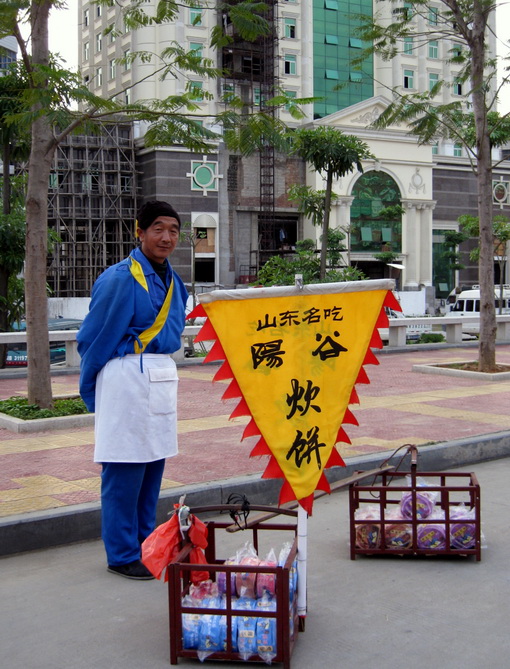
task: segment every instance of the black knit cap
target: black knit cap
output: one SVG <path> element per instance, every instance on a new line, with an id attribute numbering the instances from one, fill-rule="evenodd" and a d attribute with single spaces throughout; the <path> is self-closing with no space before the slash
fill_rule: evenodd
<path id="1" fill-rule="evenodd" d="M 140 229 L 144 230 L 148 229 L 159 216 L 165 216 L 174 218 L 177 220 L 180 230 L 181 224 L 180 217 L 174 209 L 169 203 L 163 201 L 151 200 L 142 205 L 137 215 L 137 224 Z"/>

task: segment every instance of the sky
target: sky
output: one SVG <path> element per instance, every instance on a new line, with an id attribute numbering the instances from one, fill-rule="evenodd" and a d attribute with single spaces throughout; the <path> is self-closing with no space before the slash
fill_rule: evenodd
<path id="1" fill-rule="evenodd" d="M 70 69 L 77 67 L 77 48 L 78 42 L 77 13 L 78 13 L 76 0 L 68 0 L 68 8 L 64 10 L 53 10 L 50 15 L 50 47 L 52 51 L 59 52 L 66 61 Z M 500 31 L 498 38 L 498 54 L 508 53 L 508 45 L 510 41 L 510 0 L 497 0 L 498 5 L 497 12 L 497 26 Z M 501 96 L 500 107 L 500 112 L 510 112 L 510 82 Z"/>

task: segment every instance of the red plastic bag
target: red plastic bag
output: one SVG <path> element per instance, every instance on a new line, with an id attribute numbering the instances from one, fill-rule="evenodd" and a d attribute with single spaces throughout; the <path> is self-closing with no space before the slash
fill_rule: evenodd
<path id="1" fill-rule="evenodd" d="M 168 575 L 166 568 L 179 552 L 182 546 L 182 538 L 180 532 L 178 514 L 174 513 L 170 520 L 157 527 L 145 540 L 142 545 L 142 556 L 141 561 L 156 578 L 160 579 L 165 570 L 164 582 L 168 582 Z M 207 526 L 195 516 L 190 516 L 191 526 L 188 531 L 188 536 L 193 546 L 190 553 L 190 563 L 207 564 L 203 549 L 207 547 Z M 196 584 L 208 579 L 210 574 L 206 571 L 195 571 L 191 571 L 192 582 Z"/>

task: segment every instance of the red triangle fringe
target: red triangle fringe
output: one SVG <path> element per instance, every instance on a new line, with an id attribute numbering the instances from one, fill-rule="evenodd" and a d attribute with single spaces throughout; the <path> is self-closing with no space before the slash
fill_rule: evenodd
<path id="1" fill-rule="evenodd" d="M 235 378 L 233 378 L 222 396 L 222 400 L 237 398 L 242 398 L 243 396 L 242 392 Z"/>
<path id="2" fill-rule="evenodd" d="M 248 406 L 243 396 L 237 406 L 231 414 L 230 419 L 237 417 L 246 416 L 251 416 L 251 412 Z"/>
<path id="3" fill-rule="evenodd" d="M 350 424 L 358 426 L 359 424 L 358 420 L 356 418 L 347 406 L 343 419 L 342 424 Z"/>
<path id="4" fill-rule="evenodd" d="M 349 444 L 351 444 L 351 441 L 347 434 L 344 430 L 342 426 L 341 425 L 338 431 L 336 439 L 336 443 L 341 442 Z"/>
<path id="5" fill-rule="evenodd" d="M 356 390 L 354 386 L 352 389 L 350 398 L 348 403 L 351 404 L 360 404 L 358 395 Z"/>
<path id="6" fill-rule="evenodd" d="M 383 304 L 384 307 L 387 307 L 396 311 L 402 311 L 402 308 L 400 304 L 392 291 L 387 291 Z"/>
<path id="7" fill-rule="evenodd" d="M 223 348 L 219 340 L 216 340 L 211 348 L 208 352 L 203 362 L 212 362 L 216 361 L 225 360 L 226 358 Z"/>
<path id="8" fill-rule="evenodd" d="M 357 378 L 355 382 L 357 384 L 370 384 L 370 381 L 364 368 L 362 367 L 361 366 Z"/>
<path id="9" fill-rule="evenodd" d="M 221 367 L 218 370 L 213 378 L 213 381 L 228 380 L 234 377 L 233 373 L 227 360 L 225 360 Z"/>
<path id="10" fill-rule="evenodd" d="M 333 447 L 329 458 L 325 468 L 326 469 L 330 468 L 334 466 L 339 466 L 346 467 L 345 463 L 335 447 Z"/>
<path id="11" fill-rule="evenodd" d="M 188 320 L 201 317 L 207 317 L 207 315 L 203 306 L 200 302 L 194 308 L 186 317 L 186 320 Z"/>
<path id="12" fill-rule="evenodd" d="M 286 480 L 284 474 L 276 460 L 274 456 L 271 456 L 265 470 L 262 475 L 262 478 L 281 478 Z"/>
<path id="13" fill-rule="evenodd" d="M 208 319 L 204 324 L 199 332 L 196 336 L 194 341 L 197 342 L 214 340 L 218 339 L 216 332 L 209 319 Z"/>
<path id="14" fill-rule="evenodd" d="M 252 418 L 246 426 L 243 433 L 241 440 L 242 441 L 246 438 L 253 436 L 256 436 L 261 434 L 259 429 L 256 424 L 253 418 Z"/>
<path id="15" fill-rule="evenodd" d="M 382 349 L 383 347 L 382 338 L 381 340 L 380 334 L 377 328 L 378 327 L 375 327 L 370 340 L 369 347 L 373 348 Z"/>
<path id="16" fill-rule="evenodd" d="M 257 443 L 250 453 L 250 457 L 258 456 L 267 455 L 271 456 L 272 454 L 266 442 L 262 436 L 261 438 Z"/>
<path id="17" fill-rule="evenodd" d="M 376 365 L 380 365 L 379 361 L 373 352 L 370 348 L 368 348 L 363 362 L 362 364 L 365 365 L 369 364 Z"/>

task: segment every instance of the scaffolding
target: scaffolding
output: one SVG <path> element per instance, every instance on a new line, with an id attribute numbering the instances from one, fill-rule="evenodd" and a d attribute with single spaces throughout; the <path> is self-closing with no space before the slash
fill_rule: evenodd
<path id="1" fill-rule="evenodd" d="M 101 124 L 98 134 L 84 135 L 70 135 L 57 147 L 49 183 L 48 216 L 49 227 L 54 230 L 58 239 L 48 258 L 48 283 L 54 297 L 78 297 L 89 296 L 92 285 L 99 274 L 107 267 L 121 260 L 129 254 L 134 240 L 134 224 L 137 207 L 137 175 L 132 124 L 127 123 Z"/>
<path id="2" fill-rule="evenodd" d="M 265 5 L 263 16 L 271 30 L 253 42 L 244 41 L 234 31 L 226 16 L 222 16 L 225 29 L 234 40 L 222 50 L 222 67 L 226 74 L 222 82 L 223 90 L 219 92 L 224 95 L 229 93 L 241 99 L 248 110 L 258 109 L 265 114 L 274 118 L 276 111 L 275 107 L 266 103 L 275 95 L 278 88 L 278 57 L 277 0 L 269 0 Z M 275 216 L 275 149 L 269 138 L 262 138 L 259 154 L 259 191 L 257 219 L 258 229 L 258 247 L 255 252 L 256 259 L 249 263 L 254 266 L 247 273 L 251 275 L 258 270 L 260 255 L 270 251 L 274 253 L 278 222 Z"/>
<path id="3" fill-rule="evenodd" d="M 263 137 L 260 153 L 260 211 L 258 219 L 258 225 L 259 251 L 268 250 L 274 247 L 275 209 L 275 151 L 274 146 L 268 138 Z M 275 94 L 278 81 L 278 61 L 276 57 L 277 47 L 277 18 L 276 14 L 277 6 L 276 0 L 270 0 L 266 5 L 264 17 L 271 28 L 270 32 L 262 38 L 262 55 L 264 66 L 262 70 L 261 83 L 260 110 L 269 116 L 274 118 L 276 113 L 275 106 L 266 104 Z"/>

